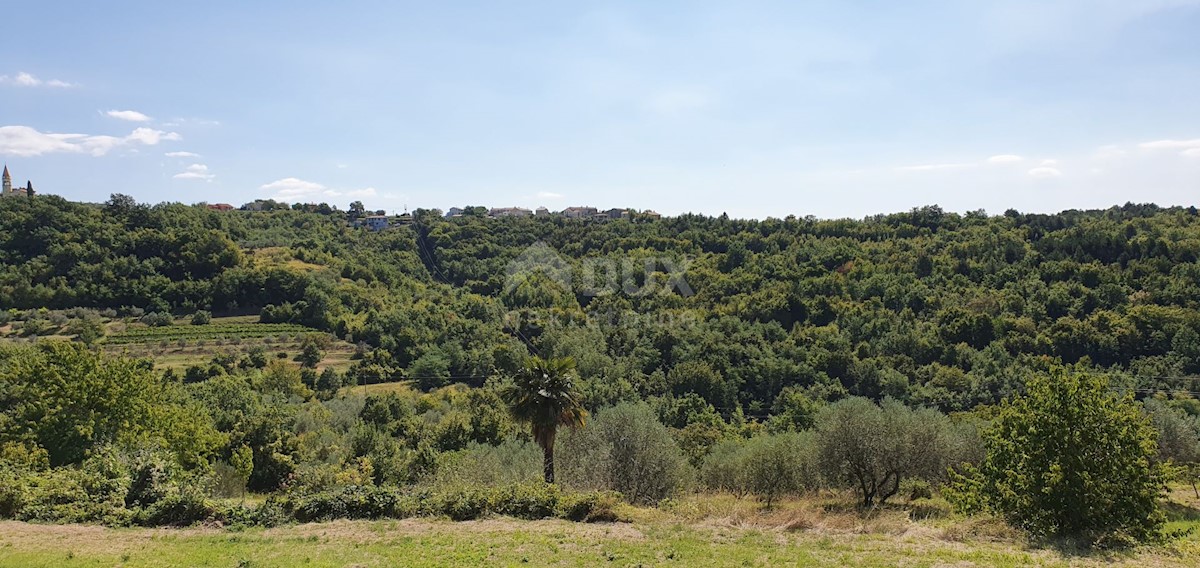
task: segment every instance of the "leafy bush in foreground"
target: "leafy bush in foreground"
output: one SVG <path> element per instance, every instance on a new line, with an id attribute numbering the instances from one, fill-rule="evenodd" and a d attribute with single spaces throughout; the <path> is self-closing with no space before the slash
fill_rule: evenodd
<path id="1" fill-rule="evenodd" d="M 1106 378 L 1072 371 L 1060 370 L 1051 375 L 1037 377 L 1029 382 L 1026 395 L 1004 402 L 986 439 L 987 455 L 981 467 L 959 478 L 952 496 L 962 510 L 994 510 L 1012 524 L 1040 537 L 1080 538 L 1101 546 L 1125 545 L 1159 538 L 1165 518 L 1159 506 L 1165 478 L 1164 466 L 1156 461 L 1156 432 L 1130 395 L 1111 392 Z"/>

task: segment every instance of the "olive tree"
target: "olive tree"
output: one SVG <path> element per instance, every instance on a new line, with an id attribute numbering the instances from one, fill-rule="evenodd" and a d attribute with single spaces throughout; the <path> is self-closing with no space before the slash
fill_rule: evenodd
<path id="1" fill-rule="evenodd" d="M 1158 459 L 1169 466 L 1177 475 L 1191 484 L 1196 495 L 1200 499 L 1200 491 L 1197 487 L 1197 477 L 1200 472 L 1200 421 L 1180 410 L 1172 407 L 1159 400 L 1151 399 L 1144 402 L 1145 411 L 1158 433 L 1157 446 Z"/>
<path id="2" fill-rule="evenodd" d="M 667 428 L 659 422 L 652 408 L 644 403 L 623 403 L 597 412 L 586 429 L 569 430 L 560 442 L 564 452 L 562 475 L 564 483 L 573 487 L 619 491 L 628 501 L 636 503 L 654 503 L 679 491 L 690 475 L 688 462 Z"/>
<path id="3" fill-rule="evenodd" d="M 939 412 L 929 409 L 911 409 L 893 400 L 885 400 L 880 406 L 862 397 L 852 397 L 831 404 L 817 416 L 815 439 L 819 464 L 823 475 L 830 483 L 851 487 L 859 494 L 862 506 L 869 507 L 883 503 L 898 492 L 902 481 L 913 477 L 934 482 L 942 480 L 955 449 L 948 419 Z"/>
<path id="4" fill-rule="evenodd" d="M 771 435 L 762 435 L 747 439 L 732 439 L 721 442 L 705 460 L 701 473 L 701 481 L 710 489 L 729 492 L 737 496 L 752 494 L 761 500 L 766 508 L 771 508 L 779 497 L 817 488 L 817 476 L 813 438 L 812 433 L 784 433 Z"/>

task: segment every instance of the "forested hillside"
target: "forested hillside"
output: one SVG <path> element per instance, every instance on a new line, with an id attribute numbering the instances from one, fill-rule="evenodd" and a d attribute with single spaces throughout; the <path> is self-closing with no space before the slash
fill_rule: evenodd
<path id="1" fill-rule="evenodd" d="M 833 399 L 848 393 L 958 411 L 993 402 L 1021 387 L 1028 374 L 1056 363 L 1084 363 L 1114 374 L 1123 385 L 1166 390 L 1199 390 L 1187 377 L 1200 372 L 1200 222 L 1197 210 L 1133 204 L 1102 211 L 1069 211 L 1054 215 L 947 213 L 934 206 L 861 220 L 771 219 L 760 221 L 686 215 L 670 219 L 599 222 L 552 218 L 496 219 L 474 216 L 445 219 L 435 211 L 416 211 L 414 223 L 377 232 L 351 226 L 346 213 L 327 208 L 222 212 L 178 204 L 143 205 L 117 194 L 104 205 L 77 204 L 52 196 L 0 201 L 0 306 L 17 310 L 92 308 L 146 312 L 258 314 L 266 321 L 301 323 L 376 349 L 350 371 L 360 383 L 421 376 L 428 386 L 481 377 L 510 368 L 530 354 L 575 357 L 589 407 L 657 396 L 675 401 L 696 394 L 723 415 L 766 416 L 787 388 L 804 389 L 810 398 Z M 693 295 L 672 287 L 667 293 L 595 295 L 548 278 L 531 278 L 515 289 L 505 288 L 506 266 L 538 241 L 546 244 L 579 271 L 586 258 L 636 265 L 638 284 L 679 270 Z M 659 274 L 640 275 L 645 258 Z"/>

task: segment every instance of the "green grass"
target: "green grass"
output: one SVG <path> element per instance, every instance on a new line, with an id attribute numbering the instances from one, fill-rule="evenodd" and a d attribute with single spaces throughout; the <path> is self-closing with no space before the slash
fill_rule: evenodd
<path id="1" fill-rule="evenodd" d="M 236 532 L 210 528 L 174 529 L 110 529 L 86 526 L 46 526 L 9 522 L 0 524 L 0 567 L 153 566 L 343 567 L 348 566 L 691 566 L 898 566 L 1194 566 L 1195 549 L 1164 549 L 1124 554 L 1075 556 L 1003 542 L 947 540 L 932 530 L 913 530 L 900 534 L 848 534 L 717 525 L 709 526 L 664 522 L 590 525 L 560 521 L 520 521 L 504 518 L 464 523 L 422 520 L 388 521 L 348 521 Z"/>

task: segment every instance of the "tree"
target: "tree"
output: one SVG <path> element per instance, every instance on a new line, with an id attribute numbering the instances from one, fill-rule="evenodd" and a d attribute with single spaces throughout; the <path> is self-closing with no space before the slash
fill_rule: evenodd
<path id="1" fill-rule="evenodd" d="M 1026 395 L 1004 400 L 986 437 L 986 458 L 981 466 L 957 478 L 952 496 L 963 510 L 990 509 L 1035 536 L 1082 538 L 1091 543 L 1109 545 L 1152 540 L 1160 535 L 1164 517 L 1158 503 L 1165 484 L 1165 467 L 1156 461 L 1156 431 L 1130 395 L 1113 393 L 1106 377 L 1060 368 L 1027 382 Z"/>
<path id="2" fill-rule="evenodd" d="M 886 400 L 880 407 L 864 397 L 851 397 L 832 404 L 819 414 L 816 426 L 816 437 L 819 459 L 824 476 L 833 482 L 849 485 L 859 493 L 865 508 L 880 504 L 897 493 L 903 480 L 912 477 L 935 481 L 944 474 L 954 452 L 947 418 L 937 411 L 928 409 L 913 410 L 894 400 Z"/>
<path id="3" fill-rule="evenodd" d="M 360 201 L 357 200 L 350 203 L 348 211 L 351 219 L 355 219 L 366 216 L 366 212 L 364 204 Z"/>
<path id="4" fill-rule="evenodd" d="M 558 426 L 580 427 L 585 424 L 587 414 L 580 403 L 575 384 L 574 360 L 567 358 L 543 359 L 539 357 L 532 357 L 512 378 L 511 382 L 502 389 L 500 394 L 516 421 L 530 423 L 532 438 L 543 450 L 543 464 L 544 478 L 547 483 L 554 483 L 554 449 Z"/>
<path id="5" fill-rule="evenodd" d="M 1190 483 L 1199 499 L 1200 491 L 1197 487 L 1197 473 L 1200 473 L 1200 421 L 1179 409 L 1172 407 L 1160 400 L 1151 399 L 1144 402 L 1145 410 L 1158 433 L 1157 446 L 1159 460 L 1169 466 L 1177 475 Z"/>
<path id="6" fill-rule="evenodd" d="M 245 495 L 245 488 L 253 472 L 253 453 L 250 447 L 246 444 L 242 444 L 232 451 L 230 463 L 239 477 L 242 490 L 242 498 L 244 501 Z"/>
<path id="7" fill-rule="evenodd" d="M 298 358 L 303 367 L 314 370 L 323 358 L 324 354 L 318 345 L 313 342 L 305 342 Z"/>
<path id="8" fill-rule="evenodd" d="M 211 312 L 204 310 L 199 310 L 194 313 L 190 321 L 191 325 L 206 325 L 210 323 L 212 316 Z"/>

